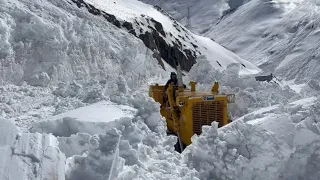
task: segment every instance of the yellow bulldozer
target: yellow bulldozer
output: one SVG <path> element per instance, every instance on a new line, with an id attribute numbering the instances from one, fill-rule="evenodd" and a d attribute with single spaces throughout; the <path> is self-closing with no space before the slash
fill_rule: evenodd
<path id="1" fill-rule="evenodd" d="M 207 92 L 196 91 L 196 82 L 190 82 L 191 89 L 189 90 L 185 89 L 182 81 L 182 75 L 180 66 L 177 67 L 178 86 L 169 85 L 169 86 L 165 94 L 164 91 L 165 86 L 156 84 L 150 86 L 149 92 L 149 96 L 161 105 L 161 115 L 166 118 L 167 127 L 170 132 L 178 137 L 178 142 L 175 147 L 178 152 L 182 152 L 185 147 L 191 143 L 191 138 L 194 134 L 201 135 L 203 125 L 211 125 L 212 121 L 217 121 L 221 127 L 229 123 L 230 119 L 228 111 L 228 103 L 235 103 L 235 94 L 223 94 L 219 93 L 219 83 L 215 82 L 211 90 Z M 163 97 L 167 95 L 167 98 Z"/>

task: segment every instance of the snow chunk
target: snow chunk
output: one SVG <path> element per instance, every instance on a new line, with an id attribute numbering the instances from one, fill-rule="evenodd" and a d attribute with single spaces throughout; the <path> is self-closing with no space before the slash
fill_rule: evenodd
<path id="1" fill-rule="evenodd" d="M 74 155 L 81 155 L 88 150 L 91 145 L 91 143 L 90 141 L 92 136 L 88 134 L 84 133 L 76 133 L 78 134 L 73 134 L 69 137 L 58 137 L 59 145 L 60 150 L 65 154 L 67 158 L 70 157 L 72 157 Z"/>
<path id="2" fill-rule="evenodd" d="M 95 103 L 88 106 L 83 107 L 79 108 L 60 114 L 47 118 L 47 121 L 57 120 L 58 119 L 62 119 L 66 117 L 74 118 L 80 121 L 100 122 L 104 122 L 113 121 L 120 118 L 124 116 L 130 117 L 134 117 L 133 116 L 136 111 L 137 110 L 129 106 L 123 105 L 118 105 L 109 101 L 100 101 L 102 102 Z"/>
<path id="3" fill-rule="evenodd" d="M 18 135 L 19 131 L 19 129 L 15 126 L 13 122 L 6 119 L 0 118 L 0 147 L 6 145 L 12 146 L 14 143 Z"/>
<path id="4" fill-rule="evenodd" d="M 65 169 L 65 157 L 63 153 L 59 150 L 58 146 L 58 142 L 56 138 L 51 135 L 35 133 L 36 134 L 26 133 L 22 133 L 16 138 L 12 139 L 12 134 L 5 134 L 1 136 L 0 143 L 0 157 L 1 161 L 0 168 L 0 179 L 16 179 L 31 180 L 36 179 L 40 177 L 40 179 L 58 179 L 64 180 L 65 178 L 64 167 Z M 12 125 L 9 120 L 1 119 L 1 127 L 4 128 L 12 129 Z M 7 142 L 8 145 L 4 145 L 3 140 L 9 140 L 12 142 Z M 11 132 L 17 133 L 16 130 Z M 8 123 L 2 123 L 6 121 Z"/>
<path id="5" fill-rule="evenodd" d="M 29 78 L 26 80 L 30 85 L 35 86 L 40 86 L 44 87 L 48 85 L 50 82 L 50 78 L 47 73 L 43 72 L 39 73 L 41 74 L 34 75 Z"/>
<path id="6" fill-rule="evenodd" d="M 51 133 L 57 136 L 62 136 L 67 137 L 71 135 L 79 132 L 83 132 L 92 135 L 104 132 L 106 132 L 106 130 L 116 126 L 117 122 L 115 120 L 125 116 L 132 117 L 136 110 L 132 107 L 121 105 L 117 105 L 113 103 L 105 101 L 97 103 L 70 111 L 54 116 L 50 117 L 45 121 L 38 122 L 34 124 L 30 131 L 32 132 Z"/>

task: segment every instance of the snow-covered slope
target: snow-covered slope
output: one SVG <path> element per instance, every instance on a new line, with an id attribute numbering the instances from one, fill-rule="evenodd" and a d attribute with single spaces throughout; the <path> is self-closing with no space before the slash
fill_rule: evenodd
<path id="1" fill-rule="evenodd" d="M 206 36 L 213 38 L 218 42 L 222 44 L 242 57 L 258 65 L 266 73 L 272 72 L 283 79 L 288 80 L 296 80 L 296 83 L 304 83 L 311 79 L 318 79 L 320 75 L 320 67 L 318 62 L 320 58 L 318 51 L 320 47 L 319 40 L 319 2 L 312 0 L 298 0 L 290 1 L 278 0 L 274 1 L 256 0 L 252 0 L 238 8 L 235 12 L 227 16 L 209 31 Z"/>
<path id="2" fill-rule="evenodd" d="M 193 32 L 197 33 L 202 34 L 206 32 L 219 21 L 222 16 L 233 11 L 248 0 L 213 0 L 215 1 L 209 0 L 164 0 L 160 1 L 156 0 L 139 0 L 149 4 L 156 5 L 167 11 L 171 15 L 178 21 L 187 28 Z M 191 27 L 188 27 L 188 20 Z"/>
<path id="3" fill-rule="evenodd" d="M 180 18 L 188 16 L 186 14 L 188 3 L 190 4 L 190 19 L 195 25 L 194 31 L 198 32 L 202 35 L 213 39 L 243 58 L 257 65 L 267 74 L 273 72 L 278 77 L 287 81 L 292 80 L 299 84 L 305 83 L 311 79 L 317 80 L 320 75 L 319 66 L 319 56 L 317 52 L 319 51 L 319 3 L 317 0 L 276 0 L 272 1 L 266 0 L 240 0 L 230 1 L 226 0 L 221 4 L 228 4 L 227 10 L 220 16 L 213 17 L 203 15 L 212 13 L 219 14 L 225 5 L 218 5 L 221 1 L 196 1 L 190 0 L 186 1 L 174 0 L 168 0 L 161 3 L 151 0 L 145 0 L 143 1 L 152 4 L 157 4 L 162 7 L 176 18 L 181 19 L 181 23 L 185 24 L 185 20 Z M 200 21 L 197 21 L 198 17 L 202 17 Z M 201 23 L 210 23 L 205 26 Z"/>
<path id="4" fill-rule="evenodd" d="M 173 67 L 175 67 L 178 61 L 181 65 L 183 70 L 189 70 L 196 61 L 194 60 L 200 55 L 206 55 L 217 69 L 225 69 L 229 64 L 234 63 L 242 64 L 243 68 L 246 73 L 253 72 L 257 73 L 259 69 L 249 62 L 240 58 L 233 53 L 227 50 L 208 38 L 201 37 L 194 34 L 182 26 L 168 14 L 160 8 L 151 6 L 135 0 L 121 0 L 117 1 L 107 0 L 87 0 L 81 1 L 74 0 L 73 2 L 77 3 L 78 7 L 86 7 L 91 13 L 102 16 L 107 20 L 119 27 L 126 29 L 131 33 L 143 40 L 146 46 L 155 51 L 158 51 L 163 59 Z"/>

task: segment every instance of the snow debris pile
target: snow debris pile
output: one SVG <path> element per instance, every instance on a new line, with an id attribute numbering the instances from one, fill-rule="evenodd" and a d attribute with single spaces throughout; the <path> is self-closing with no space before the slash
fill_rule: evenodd
<path id="1" fill-rule="evenodd" d="M 52 115 L 61 115 L 62 113 L 93 104 L 103 102 L 108 102 L 109 105 L 106 105 L 105 108 L 119 104 L 123 104 L 125 105 L 129 103 L 127 99 L 134 91 L 133 87 L 132 90 L 122 76 L 119 76 L 118 80 L 102 81 L 93 81 L 81 84 L 75 81 L 70 83 L 60 83 L 59 86 L 45 87 L 36 87 L 25 84 L 25 83 L 19 86 L 10 84 L 6 85 L 0 87 L 0 116 L 11 120 L 25 132 L 30 128 L 31 124 L 47 118 Z M 97 112 L 102 116 L 108 116 L 108 112 L 112 110 L 102 110 L 106 113 Z M 73 113 L 74 114 L 79 112 L 83 114 L 80 109 Z M 111 121 L 115 119 L 109 115 Z M 89 110 L 94 111 L 94 107 Z"/>
<path id="2" fill-rule="evenodd" d="M 269 179 L 273 180 L 280 179 L 318 179 L 320 176 L 319 170 L 320 166 L 315 163 L 320 157 L 320 143 L 319 92 L 314 90 L 318 88 L 318 82 L 313 80 L 308 85 L 303 88 L 306 92 L 297 93 L 288 86 L 281 86 L 281 84 L 273 84 L 257 82 L 252 78 L 240 77 L 236 65 L 232 66 L 224 72 L 215 71 L 205 57 L 200 57 L 197 64 L 192 68 L 189 75 L 189 79 L 199 81 L 198 89 L 207 89 L 211 87 L 214 80 L 218 81 L 221 85 L 221 92 L 229 93 L 236 92 L 236 104 L 230 104 L 230 108 L 234 119 L 230 125 L 218 129 L 218 124 L 214 122 L 211 126 L 207 126 L 203 127 L 203 134 L 199 136 L 195 135 L 192 139 L 193 144 L 188 147 L 183 153 L 184 162 L 190 167 L 196 168 L 200 175 L 200 179 Z"/>
<path id="3" fill-rule="evenodd" d="M 320 177 L 318 160 L 320 160 L 320 121 L 318 108 L 320 104 L 318 99 L 310 98 L 303 101 L 299 101 L 283 106 L 278 107 L 271 110 L 259 111 L 249 119 L 245 117 L 238 119 L 233 123 L 220 129 L 215 121 L 212 125 L 203 127 L 203 134 L 199 136 L 194 136 L 192 140 L 193 144 L 188 147 L 183 153 L 184 161 L 190 167 L 196 168 L 200 174 L 200 179 L 263 179 L 267 180 L 286 179 L 299 179 L 314 180 Z"/>
<path id="4" fill-rule="evenodd" d="M 109 130 L 105 133 L 93 136 L 82 134 L 76 136 L 66 137 L 62 138 L 61 150 L 66 150 L 67 156 L 73 156 L 68 159 L 66 178 L 71 180 L 92 179 L 105 179 L 111 177 L 111 179 L 118 177 L 118 179 L 168 179 L 190 179 L 192 176 L 196 178 L 197 172 L 183 165 L 180 155 L 174 151 L 174 145 L 176 142 L 176 137 L 166 135 L 166 125 L 160 116 L 159 107 L 154 105 L 152 100 L 140 99 L 136 104 L 143 102 L 140 106 L 134 118 L 129 118 L 125 117 L 115 121 L 119 127 Z M 74 143 L 75 139 L 79 139 L 82 143 L 83 147 L 76 148 Z M 83 155 L 79 151 L 83 149 L 89 151 Z M 73 148 L 76 151 L 72 152 Z"/>
<path id="5" fill-rule="evenodd" d="M 230 111 L 233 117 L 236 118 L 248 113 L 256 109 L 278 104 L 282 104 L 284 105 L 294 100 L 304 97 L 302 94 L 298 94 L 288 86 L 283 87 L 278 84 L 274 83 L 264 83 L 258 82 L 251 76 L 239 76 L 239 71 L 240 67 L 236 64 L 230 64 L 226 70 L 222 72 L 215 70 L 205 56 L 201 56 L 196 60 L 200 63 L 195 64 L 191 70 L 190 70 L 188 79 L 198 82 L 197 87 L 200 90 L 210 90 L 212 86 L 215 81 L 219 82 L 220 86 L 220 92 L 225 93 L 235 93 L 236 97 L 236 101 L 234 104 L 230 104 Z"/>
<path id="6" fill-rule="evenodd" d="M 22 131 L 27 132 L 27 130 L 31 125 L 32 123 L 37 121 L 55 112 L 55 104 L 58 104 L 54 96 L 51 92 L 50 88 L 34 87 L 24 84 L 20 86 L 9 84 L 0 87 L 0 111 L 1 117 L 14 121 L 17 126 L 21 128 Z"/>

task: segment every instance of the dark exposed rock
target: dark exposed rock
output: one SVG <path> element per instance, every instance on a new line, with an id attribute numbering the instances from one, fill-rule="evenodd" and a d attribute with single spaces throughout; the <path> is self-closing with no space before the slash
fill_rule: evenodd
<path id="1" fill-rule="evenodd" d="M 128 32 L 134 35 L 135 37 L 136 35 L 136 33 L 131 23 L 127 22 L 125 22 L 121 25 L 124 27 L 128 30 Z"/>
<path id="2" fill-rule="evenodd" d="M 157 56 L 159 63 L 163 68 L 164 66 L 159 59 L 159 56 L 163 59 L 169 64 L 176 69 L 176 61 L 181 65 L 182 70 L 189 71 L 196 62 L 196 52 L 190 49 L 185 49 L 182 51 L 183 46 L 179 39 L 175 38 L 175 42 L 173 42 L 174 46 L 172 46 L 166 42 L 166 40 L 162 37 L 166 37 L 166 33 L 164 32 L 162 24 L 153 19 L 146 16 L 142 14 L 141 16 L 149 23 L 148 27 L 152 32 L 144 32 L 142 28 L 139 29 L 140 34 L 138 35 L 133 27 L 132 23 L 124 21 L 120 21 L 113 15 L 98 9 L 82 0 L 70 0 L 74 2 L 79 8 L 84 7 L 92 14 L 95 15 L 103 16 L 106 20 L 114 25 L 119 28 L 125 28 L 130 33 L 142 40 L 147 47 L 155 52 L 161 53 Z M 185 29 L 181 28 L 178 24 L 170 15 L 160 8 L 155 6 L 156 9 L 161 12 L 172 20 L 175 28 L 180 32 L 181 32 L 180 28 L 188 34 L 188 33 Z M 144 23 L 140 22 L 140 24 L 135 18 L 135 22 L 139 27 L 140 25 L 144 26 Z M 199 46 L 192 43 L 191 43 L 195 49 Z M 151 26 L 150 21 L 154 24 L 154 28 Z M 172 33 L 168 32 L 170 36 L 173 37 Z M 182 39 L 186 39 L 183 36 Z"/>
<path id="3" fill-rule="evenodd" d="M 166 35 L 163 29 L 163 28 L 162 24 L 158 22 L 153 19 L 150 20 L 154 23 L 154 24 L 157 31 L 165 37 L 166 37 Z"/>
<path id="4" fill-rule="evenodd" d="M 181 68 L 184 70 L 190 70 L 192 66 L 196 61 L 190 50 L 185 50 L 187 57 L 179 50 L 177 46 L 172 46 L 168 45 L 164 39 L 160 37 L 159 33 L 158 32 L 154 32 L 150 33 L 151 32 L 147 32 L 144 34 L 140 34 L 139 38 L 143 41 L 146 46 L 153 50 L 156 49 L 160 52 L 161 57 L 169 64 L 173 67 L 175 68 L 176 67 L 176 63 L 174 62 L 178 62 L 181 64 Z"/>
<path id="5" fill-rule="evenodd" d="M 119 28 L 121 27 L 120 21 L 117 20 L 114 15 L 109 14 L 105 13 L 104 15 L 103 13 L 103 17 L 105 17 L 109 22 L 113 24 Z"/>
<path id="6" fill-rule="evenodd" d="M 191 43 L 194 48 L 198 48 L 198 46 L 191 42 Z"/>
<path id="7" fill-rule="evenodd" d="M 219 66 L 222 67 L 222 66 L 219 61 L 216 61 Z"/>

